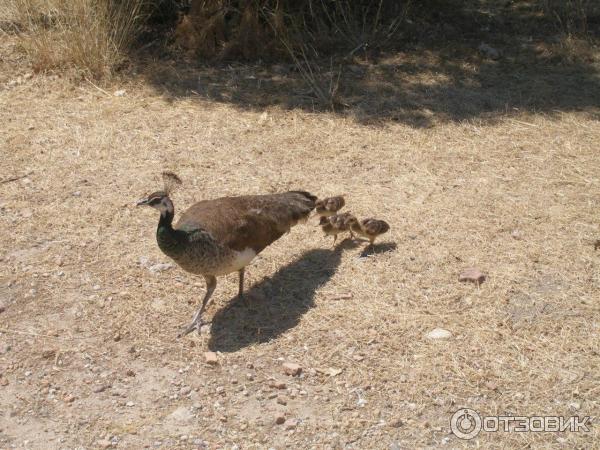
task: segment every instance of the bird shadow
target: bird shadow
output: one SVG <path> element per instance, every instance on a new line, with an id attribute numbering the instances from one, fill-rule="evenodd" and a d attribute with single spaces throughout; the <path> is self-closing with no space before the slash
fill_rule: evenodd
<path id="1" fill-rule="evenodd" d="M 317 290 L 325 284 L 336 272 L 341 260 L 341 255 L 346 246 L 339 246 L 334 249 L 316 249 L 305 252 L 298 259 L 283 267 L 271 277 L 266 278 L 253 286 L 246 293 L 248 304 L 237 297 L 214 315 L 212 322 L 211 333 L 208 346 L 211 351 L 233 352 L 254 344 L 267 342 L 277 337 L 298 324 L 302 315 L 314 306 L 314 297 Z"/>
<path id="2" fill-rule="evenodd" d="M 367 245 L 362 251 L 359 256 L 362 258 L 390 252 L 397 250 L 397 244 L 394 242 L 385 242 L 371 245 Z"/>

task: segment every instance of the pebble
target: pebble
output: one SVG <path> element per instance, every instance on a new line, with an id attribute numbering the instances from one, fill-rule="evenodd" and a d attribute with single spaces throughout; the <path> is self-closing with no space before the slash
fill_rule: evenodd
<path id="1" fill-rule="evenodd" d="M 284 423 L 285 421 L 285 417 L 282 415 L 280 415 L 276 417 L 275 422 L 276 424 L 280 425 Z"/>
<path id="2" fill-rule="evenodd" d="M 184 386 L 179 390 L 179 394 L 183 396 L 186 396 L 191 393 L 191 388 L 188 386 Z"/>
<path id="3" fill-rule="evenodd" d="M 491 59 L 496 60 L 500 58 L 500 53 L 498 50 L 483 42 L 478 46 L 479 53 L 480 52 L 481 53 L 485 56 Z"/>
<path id="4" fill-rule="evenodd" d="M 287 362 L 283 364 L 283 370 L 285 374 L 292 376 L 296 376 L 300 374 L 302 370 L 302 368 L 300 365 L 296 363 Z"/>
<path id="5" fill-rule="evenodd" d="M 397 418 L 392 420 L 389 425 L 392 427 L 397 428 L 401 427 L 404 423 L 401 419 Z"/>
<path id="6" fill-rule="evenodd" d="M 205 352 L 204 354 L 204 358 L 206 363 L 211 365 L 215 365 L 218 363 L 217 354 L 214 352 Z"/>
<path id="7" fill-rule="evenodd" d="M 174 267 L 174 265 L 170 263 L 158 263 L 149 267 L 148 270 L 152 273 L 156 274 L 161 272 L 166 271 Z"/>
<path id="8" fill-rule="evenodd" d="M 298 421 L 299 420 L 290 418 L 291 419 L 287 419 L 284 423 L 284 428 L 287 430 L 292 430 L 296 428 L 298 424 Z"/>
<path id="9" fill-rule="evenodd" d="M 127 407 L 131 407 L 135 406 L 135 403 L 131 401 L 128 401 L 126 404 Z"/>
<path id="10" fill-rule="evenodd" d="M 279 404 L 283 405 L 287 405 L 287 399 L 283 396 L 278 396 L 276 402 Z"/>
<path id="11" fill-rule="evenodd" d="M 269 385 L 271 386 L 269 387 L 275 388 L 281 390 L 286 388 L 286 383 L 282 381 L 278 380 L 272 380 Z"/>
<path id="12" fill-rule="evenodd" d="M 570 408 L 576 411 L 580 409 L 581 407 L 581 403 L 577 402 L 571 402 L 573 403 L 569 403 L 569 408 Z"/>
<path id="13" fill-rule="evenodd" d="M 440 328 L 435 328 L 426 335 L 427 338 L 432 339 L 447 339 L 451 337 L 452 337 L 452 333 L 450 331 Z"/>
<path id="14" fill-rule="evenodd" d="M 112 442 L 109 440 L 104 439 L 96 441 L 97 446 L 104 449 L 109 448 L 112 446 Z"/>
<path id="15" fill-rule="evenodd" d="M 475 268 L 468 268 L 459 274 L 459 282 L 472 282 L 477 284 L 481 284 L 485 281 L 486 277 L 479 269 Z"/>

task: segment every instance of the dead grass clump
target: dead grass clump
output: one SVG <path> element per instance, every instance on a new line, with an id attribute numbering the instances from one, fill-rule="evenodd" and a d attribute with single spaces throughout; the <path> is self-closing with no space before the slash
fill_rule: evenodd
<path id="1" fill-rule="evenodd" d="M 314 1 L 268 0 L 196 0 L 191 2 L 189 14 L 179 24 L 176 31 L 176 42 L 183 47 L 196 52 L 203 57 L 256 59 L 285 56 L 287 52 L 281 44 L 282 38 L 293 41 L 294 45 L 309 45 L 324 53 L 332 53 L 336 51 L 349 52 L 370 47 L 383 47 L 390 43 L 400 30 L 412 0 L 397 1 L 383 0 L 340 1 L 328 0 Z"/>
<path id="2" fill-rule="evenodd" d="M 588 18 L 600 16 L 600 6 L 596 0 L 543 0 L 543 9 L 546 16 L 553 19 L 561 31 L 567 35 L 584 35 L 588 33 Z"/>
<path id="3" fill-rule="evenodd" d="M 8 0 L 20 32 L 20 46 L 31 59 L 34 70 L 39 72 L 65 68 L 73 68 L 95 78 L 102 78 L 111 75 L 125 60 L 124 50 L 130 45 L 137 34 L 143 13 L 143 0 L 49 0 L 45 1 L 33 0 Z"/>

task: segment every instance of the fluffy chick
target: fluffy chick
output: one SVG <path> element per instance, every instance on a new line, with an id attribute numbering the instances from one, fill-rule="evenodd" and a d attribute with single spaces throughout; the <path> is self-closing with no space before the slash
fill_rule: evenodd
<path id="1" fill-rule="evenodd" d="M 328 217 L 324 216 L 321 216 L 319 224 L 326 236 L 334 236 L 333 245 L 335 245 L 337 239 L 337 235 L 344 232 L 349 232 L 352 238 L 354 238 L 352 230 L 353 224 L 358 224 L 358 220 L 350 212 L 334 215 Z"/>
<path id="2" fill-rule="evenodd" d="M 322 217 L 327 217 L 335 215 L 345 204 L 344 196 L 336 196 L 322 199 L 316 201 L 315 206 L 315 210 L 318 215 Z"/>
<path id="3" fill-rule="evenodd" d="M 368 218 L 360 221 L 353 222 L 350 229 L 354 232 L 369 239 L 370 244 L 372 245 L 377 237 L 389 231 L 390 227 L 388 223 L 382 220 L 372 218 Z"/>

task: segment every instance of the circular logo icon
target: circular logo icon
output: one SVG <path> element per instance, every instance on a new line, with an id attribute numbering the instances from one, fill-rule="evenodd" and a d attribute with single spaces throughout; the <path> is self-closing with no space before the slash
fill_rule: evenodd
<path id="1" fill-rule="evenodd" d="M 482 428 L 482 421 L 478 412 L 472 409 L 464 408 L 455 412 L 452 417 L 450 423 L 452 433 L 459 438 L 467 440 L 476 437 L 480 432 Z"/>

